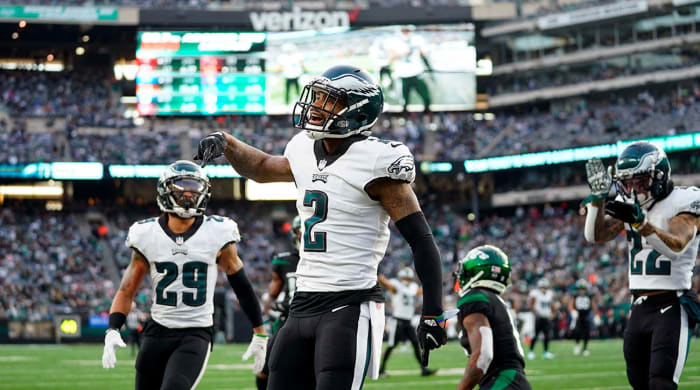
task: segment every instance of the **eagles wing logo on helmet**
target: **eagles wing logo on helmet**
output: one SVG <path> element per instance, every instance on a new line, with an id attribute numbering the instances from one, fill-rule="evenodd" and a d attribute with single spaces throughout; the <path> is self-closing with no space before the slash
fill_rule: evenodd
<path id="1" fill-rule="evenodd" d="M 372 127 L 377 121 L 383 109 L 383 94 L 380 87 L 368 73 L 358 67 L 347 65 L 337 65 L 328 69 L 320 76 L 315 78 L 305 86 L 298 101 L 294 104 L 292 119 L 293 127 L 305 130 L 308 136 L 313 139 L 332 138 L 344 138 L 357 134 L 369 135 Z"/>
<path id="2" fill-rule="evenodd" d="M 174 163 L 170 164 L 161 175 L 157 184 L 157 204 L 162 212 L 175 214 L 182 218 L 190 218 L 196 216 L 202 215 L 207 205 L 211 195 L 211 188 L 209 180 L 204 171 L 200 166 L 192 162 L 184 160 L 179 160 Z M 185 196 L 188 192 L 191 196 Z"/>
<path id="3" fill-rule="evenodd" d="M 670 178 L 671 170 L 669 161 L 664 151 L 656 145 L 646 141 L 638 141 L 630 144 L 620 153 L 616 163 L 615 183 L 617 191 L 624 197 L 638 202 L 641 207 L 647 209 L 656 201 L 663 199 L 673 190 L 673 184 Z"/>

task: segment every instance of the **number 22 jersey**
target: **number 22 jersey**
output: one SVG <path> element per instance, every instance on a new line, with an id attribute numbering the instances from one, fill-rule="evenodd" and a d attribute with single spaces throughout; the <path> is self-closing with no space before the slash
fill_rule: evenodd
<path id="1" fill-rule="evenodd" d="M 296 206 L 302 222 L 302 237 L 300 249 L 300 261 L 297 267 L 297 292 L 333 292 L 370 289 L 376 285 L 378 265 L 383 258 L 388 244 L 390 233 L 388 228 L 389 216 L 379 201 L 370 197 L 366 190 L 369 185 L 378 179 L 387 178 L 411 183 L 415 178 L 414 158 L 408 148 L 402 144 L 359 135 L 349 137 L 330 156 L 326 151 L 321 140 L 313 140 L 302 132 L 292 138 L 286 147 L 284 155 L 289 161 L 298 193 Z"/>
<path id="2" fill-rule="evenodd" d="M 151 316 L 154 321 L 168 328 L 209 327 L 213 325 L 213 298 L 218 272 L 216 258 L 219 251 L 230 243 L 240 242 L 240 236 L 236 222 L 228 218 L 217 216 L 196 217 L 193 225 L 185 233 L 174 233 L 168 228 L 166 215 L 136 222 L 130 227 L 126 241 L 126 245 L 141 254 L 149 263 L 151 280 L 153 288 Z"/>
<path id="3" fill-rule="evenodd" d="M 629 289 L 634 290 L 686 290 L 691 288 L 691 280 L 700 242 L 700 236 L 696 234 L 683 250 L 676 260 L 672 260 L 657 251 L 637 232 L 625 224 L 629 249 Z M 673 191 L 665 198 L 655 203 L 648 211 L 647 215 L 648 221 L 658 228 L 668 231 L 669 221 L 678 214 L 685 213 L 700 215 L 700 190 L 695 187 L 675 187 Z"/>

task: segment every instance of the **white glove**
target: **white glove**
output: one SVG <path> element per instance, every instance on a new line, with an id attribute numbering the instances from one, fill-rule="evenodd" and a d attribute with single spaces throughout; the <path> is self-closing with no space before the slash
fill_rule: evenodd
<path id="1" fill-rule="evenodd" d="M 586 162 L 587 179 L 591 192 L 592 197 L 596 200 L 604 200 L 608 195 L 612 182 L 612 166 L 609 166 L 607 170 L 600 159 L 596 158 L 592 158 Z"/>
<path id="2" fill-rule="evenodd" d="M 252 356 L 254 356 L 254 360 L 253 373 L 256 374 L 262 372 L 264 365 L 267 351 L 268 339 L 267 335 L 254 334 L 250 344 L 248 348 L 242 357 L 242 361 L 246 361 Z"/>
<path id="3" fill-rule="evenodd" d="M 105 344 L 102 358 L 102 362 L 103 368 L 107 369 L 114 368 L 116 363 L 115 346 L 126 347 L 126 345 L 118 331 L 114 329 L 110 329 L 106 332 L 105 339 Z"/>

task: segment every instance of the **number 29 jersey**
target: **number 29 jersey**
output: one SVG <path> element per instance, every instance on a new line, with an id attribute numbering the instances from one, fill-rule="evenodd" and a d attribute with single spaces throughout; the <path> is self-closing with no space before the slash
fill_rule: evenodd
<path id="1" fill-rule="evenodd" d="M 672 260 L 657 251 L 636 231 L 625 224 L 629 249 L 628 259 L 630 264 L 629 271 L 629 290 L 683 290 L 691 288 L 691 280 L 700 242 L 700 236 L 696 234 L 676 260 Z M 668 230 L 669 221 L 678 214 L 685 213 L 700 215 L 700 190 L 695 187 L 676 187 L 669 195 L 656 203 L 648 210 L 647 217 L 649 222 L 663 230 Z"/>
<path id="2" fill-rule="evenodd" d="M 162 216 L 136 222 L 130 227 L 126 241 L 126 245 L 141 254 L 149 262 L 152 285 L 152 298 L 151 316 L 154 321 L 168 328 L 209 327 L 213 325 L 213 299 L 218 271 L 216 260 L 218 252 L 228 244 L 240 241 L 240 236 L 236 222 L 228 218 L 216 216 L 196 217 L 195 222 L 187 232 L 181 234 L 172 232 L 167 225 L 167 217 Z"/>
<path id="3" fill-rule="evenodd" d="M 332 292 L 370 289 L 376 285 L 378 266 L 385 254 L 390 234 L 388 227 L 389 216 L 378 200 L 372 199 L 366 191 L 368 186 L 378 179 L 387 178 L 411 183 L 415 178 L 414 158 L 408 148 L 401 143 L 380 140 L 374 137 L 356 136 L 349 137 L 331 155 L 327 154 L 321 140 L 312 140 L 304 133 L 299 133 L 290 140 L 283 155 L 288 159 L 297 188 L 297 209 L 302 221 L 302 237 L 300 249 L 300 261 L 297 267 L 297 292 Z"/>

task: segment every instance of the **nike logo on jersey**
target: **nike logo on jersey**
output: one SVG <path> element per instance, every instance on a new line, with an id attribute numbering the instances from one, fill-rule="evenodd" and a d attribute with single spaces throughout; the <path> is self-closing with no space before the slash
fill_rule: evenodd
<path id="1" fill-rule="evenodd" d="M 660 313 L 663 314 L 673 306 L 671 305 L 668 306 L 662 309 L 660 309 Z"/>
<path id="2" fill-rule="evenodd" d="M 338 307 L 331 310 L 331 312 L 336 312 L 344 308 L 350 306 L 348 305 L 345 305 Z"/>

